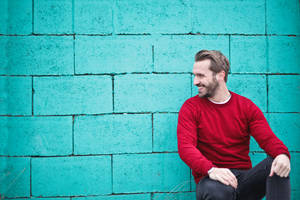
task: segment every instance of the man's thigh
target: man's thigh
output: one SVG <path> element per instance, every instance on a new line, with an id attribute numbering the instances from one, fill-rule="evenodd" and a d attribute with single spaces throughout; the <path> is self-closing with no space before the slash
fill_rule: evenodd
<path id="1" fill-rule="evenodd" d="M 246 170 L 232 170 L 233 173 L 237 176 L 238 180 L 238 186 L 237 190 L 238 196 L 239 199 L 248 200 L 256 200 L 260 199 L 264 197 L 266 192 L 266 181 L 270 171 L 273 160 L 271 157 L 268 157 L 262 161 L 254 167 L 252 169 Z"/>
<path id="2" fill-rule="evenodd" d="M 196 192 L 196 199 L 199 200 L 235 200 L 236 198 L 236 193 L 235 189 L 231 186 L 228 186 L 218 181 L 212 180 L 207 176 L 203 178 L 202 178 L 197 185 Z"/>

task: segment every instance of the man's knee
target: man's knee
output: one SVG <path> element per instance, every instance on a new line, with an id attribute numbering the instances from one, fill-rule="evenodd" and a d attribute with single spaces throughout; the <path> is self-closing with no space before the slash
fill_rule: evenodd
<path id="1" fill-rule="evenodd" d="M 211 200 L 234 200 L 235 198 L 235 190 L 232 186 L 228 186 L 216 181 L 208 178 L 204 180 L 199 182 L 197 186 L 197 192 L 196 190 L 197 200 L 213 199 Z"/>

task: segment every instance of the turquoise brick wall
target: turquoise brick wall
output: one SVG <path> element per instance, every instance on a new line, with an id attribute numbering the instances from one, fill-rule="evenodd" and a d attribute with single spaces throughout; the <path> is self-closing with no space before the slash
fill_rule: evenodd
<path id="1" fill-rule="evenodd" d="M 194 54 L 201 49 L 214 49 L 222 51 L 230 60 L 231 68 L 228 83 L 229 89 L 250 98 L 261 108 L 277 136 L 286 143 L 292 154 L 291 166 L 292 200 L 300 198 L 300 140 L 300 5 L 298 0 L 151 0 L 0 0 L 0 199 L 73 200 L 195 200 L 195 184 L 189 168 L 180 159 L 177 153 L 176 131 L 178 112 L 184 101 L 198 92 L 192 84 L 192 69 Z M 255 165 L 267 156 L 251 138 L 251 159 Z"/>

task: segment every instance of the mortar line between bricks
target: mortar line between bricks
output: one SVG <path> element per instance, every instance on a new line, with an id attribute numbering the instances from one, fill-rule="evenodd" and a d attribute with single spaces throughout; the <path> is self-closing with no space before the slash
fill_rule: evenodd
<path id="1" fill-rule="evenodd" d="M 76 75 L 76 67 L 75 69 L 76 64 L 75 61 L 76 63 L 75 56 L 75 40 L 76 38 L 74 33 L 73 38 L 73 74 Z"/>
<path id="2" fill-rule="evenodd" d="M 73 115 L 72 118 L 72 155 L 74 155 L 74 129 L 75 115 Z"/>
<path id="3" fill-rule="evenodd" d="M 187 75 L 192 75 L 192 73 L 190 72 L 132 72 L 128 73 L 108 73 L 90 74 L 80 74 L 56 75 L 0 75 L 0 77 L 33 77 L 31 76 L 38 77 L 65 77 L 84 76 L 115 76 L 134 75 L 138 74 L 145 75 L 174 75 L 178 74 Z M 243 73 L 235 72 L 230 74 L 235 75 L 268 75 L 273 76 L 280 75 L 300 75 L 300 73 L 251 73 Z"/>
<path id="4" fill-rule="evenodd" d="M 266 111 L 268 114 L 269 108 L 269 83 L 268 79 L 269 81 L 269 77 L 270 76 L 266 75 L 266 98 L 267 96 L 266 101 L 266 105 L 267 109 Z"/>
<path id="5" fill-rule="evenodd" d="M 32 0 L 32 34 L 34 34 L 34 0 Z"/>
<path id="6" fill-rule="evenodd" d="M 34 86 L 33 79 L 34 79 L 32 75 L 32 81 L 31 82 L 32 86 L 31 84 L 32 88 L 32 117 L 34 114 Z"/>
<path id="7" fill-rule="evenodd" d="M 154 115 L 152 112 L 151 116 L 151 120 L 152 130 L 152 153 L 154 149 Z"/>
<path id="8" fill-rule="evenodd" d="M 32 197 L 32 159 L 30 156 L 30 197 Z"/>
<path id="9" fill-rule="evenodd" d="M 75 3 L 74 0 L 72 0 L 72 33 L 75 34 L 74 27 L 75 23 L 74 18 L 75 20 L 74 13 L 75 15 L 74 11 L 75 7 Z"/>
<path id="10" fill-rule="evenodd" d="M 220 34 L 200 33 L 195 33 L 171 34 L 167 34 L 161 33 L 160 36 L 226 36 L 230 35 L 235 36 L 281 36 L 292 37 L 300 37 L 300 35 L 296 34 L 246 34 L 232 33 Z M 110 33 L 108 34 L 77 34 L 73 33 L 65 34 L 67 33 L 61 34 L 47 34 L 37 33 L 33 33 L 31 34 L 0 34 L 0 36 L 70 36 L 74 35 L 83 36 L 97 36 L 110 37 L 114 35 Z M 126 34 L 122 33 L 124 34 L 115 34 L 115 36 L 144 36 L 148 37 L 151 36 L 155 36 L 158 34 L 142 34 L 144 33 L 138 34 Z"/>
<path id="11" fill-rule="evenodd" d="M 264 4 L 265 8 L 264 7 L 265 11 L 265 34 L 266 36 L 268 32 L 267 27 L 267 0 L 265 0 Z"/>
<path id="12" fill-rule="evenodd" d="M 229 63 L 231 63 L 231 35 L 229 35 L 228 39 L 229 45 L 228 43 L 229 49 Z M 229 74 L 231 74 L 231 67 L 229 70 Z"/>
<path id="13" fill-rule="evenodd" d="M 111 154 L 111 187 L 112 195 L 114 193 L 113 188 L 113 154 Z"/>

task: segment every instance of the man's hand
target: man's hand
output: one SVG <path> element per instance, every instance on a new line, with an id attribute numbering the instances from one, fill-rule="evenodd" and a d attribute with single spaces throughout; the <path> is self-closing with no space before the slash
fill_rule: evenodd
<path id="1" fill-rule="evenodd" d="M 236 178 L 234 174 L 227 168 L 214 168 L 212 172 L 210 173 L 209 174 L 209 178 L 213 179 L 214 180 L 220 181 L 222 183 L 226 185 L 230 185 L 235 188 L 237 188 L 238 183 Z"/>
<path id="2" fill-rule="evenodd" d="M 272 165 L 269 176 L 273 176 L 274 173 L 281 177 L 287 177 L 289 175 L 290 171 L 290 161 L 287 155 L 283 154 L 279 154 L 281 155 L 275 156 L 277 157 L 273 160 Z"/>

